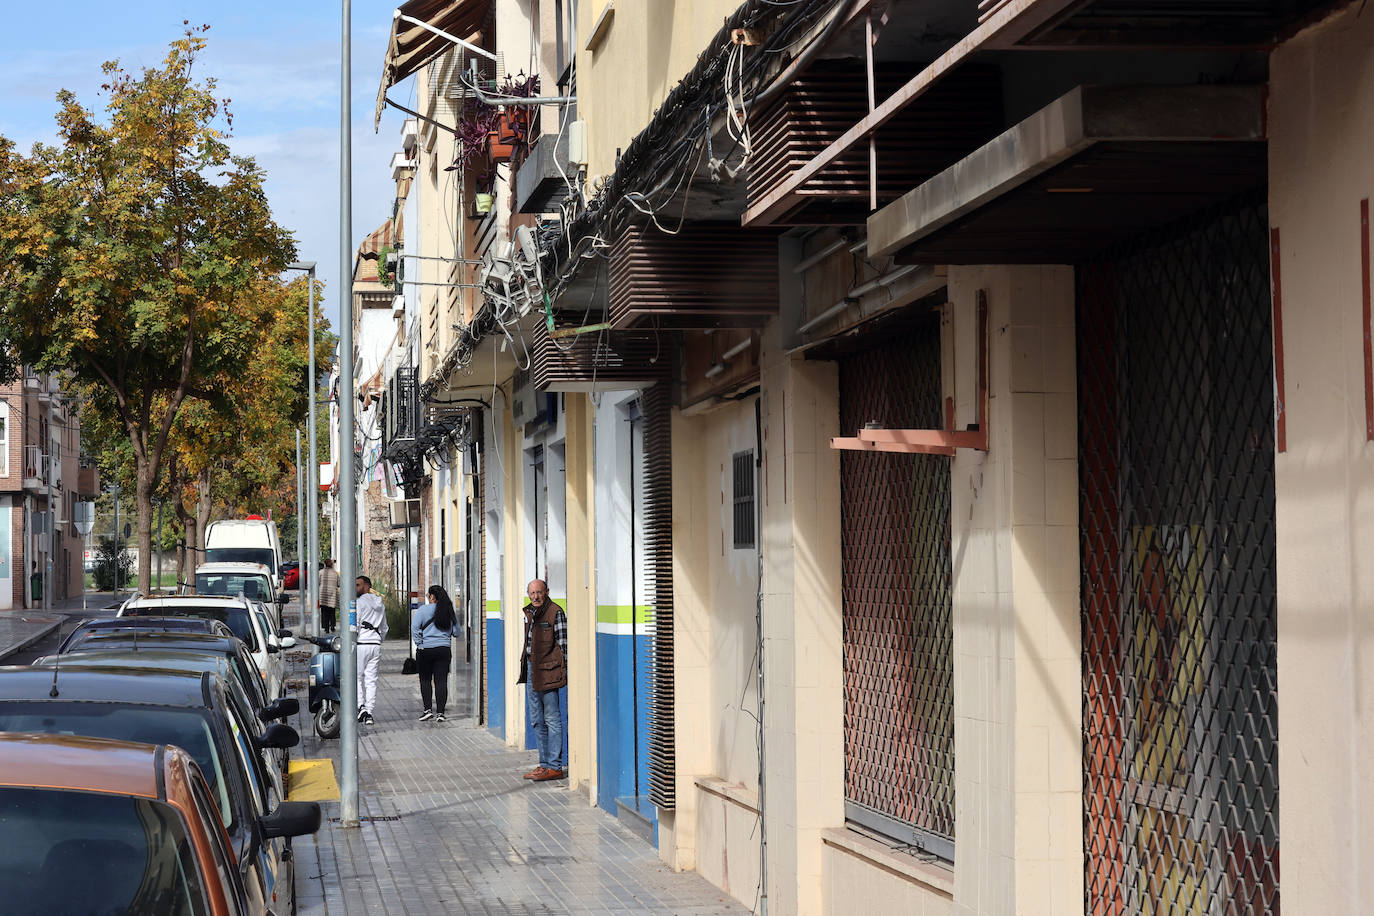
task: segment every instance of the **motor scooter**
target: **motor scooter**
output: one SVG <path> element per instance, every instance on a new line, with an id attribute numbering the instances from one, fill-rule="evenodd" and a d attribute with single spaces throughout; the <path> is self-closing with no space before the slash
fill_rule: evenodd
<path id="1" fill-rule="evenodd" d="M 341 700 L 339 655 L 342 645 L 341 636 L 310 636 L 307 640 L 317 646 L 319 650 L 311 659 L 310 666 L 308 706 L 314 718 L 314 731 L 322 739 L 338 738 L 340 731 L 339 705 Z"/>

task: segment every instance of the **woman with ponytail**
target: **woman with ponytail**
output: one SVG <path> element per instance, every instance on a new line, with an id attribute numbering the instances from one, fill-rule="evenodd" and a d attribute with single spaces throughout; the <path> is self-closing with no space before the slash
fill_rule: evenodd
<path id="1" fill-rule="evenodd" d="M 419 677 L 423 710 L 418 720 L 445 721 L 445 710 L 448 692 L 448 678 L 451 662 L 451 642 L 456 624 L 456 616 L 453 602 L 444 588 L 439 585 L 432 585 L 427 592 L 428 603 L 419 607 L 412 616 L 411 636 L 416 648 L 416 666 Z"/>

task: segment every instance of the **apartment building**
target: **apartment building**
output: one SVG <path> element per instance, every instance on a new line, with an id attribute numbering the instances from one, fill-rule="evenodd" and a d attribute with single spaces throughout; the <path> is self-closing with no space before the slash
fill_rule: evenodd
<path id="1" fill-rule="evenodd" d="M 97 468 L 81 460 L 80 418 L 75 408 L 62 393 L 57 377 L 25 370 L 18 380 L 0 388 L 0 456 L 4 459 L 0 472 L 0 519 L 0 608 L 37 608 L 81 594 L 83 586 L 83 552 L 85 540 L 76 528 L 77 504 L 98 496 Z"/>
<path id="2" fill-rule="evenodd" d="M 404 351 L 417 402 L 408 431 L 386 433 L 381 449 L 419 507 L 416 565 L 462 597 L 481 722 L 513 745 L 528 744 L 524 699 L 513 687 L 525 581 L 542 577 L 570 616 L 569 789 L 641 833 L 671 867 L 695 870 L 746 905 L 772 912 L 1081 913 L 1358 911 L 1367 840 L 1369 584 L 1362 565 L 1374 431 L 1369 222 L 1374 26 L 1356 2 L 1126 3 L 1109 0 L 828 0 L 619 4 L 598 0 L 458 0 L 403 3 L 393 21 L 377 112 L 409 107 L 396 83 L 416 80 L 401 144 L 415 176 L 405 201 Z"/>

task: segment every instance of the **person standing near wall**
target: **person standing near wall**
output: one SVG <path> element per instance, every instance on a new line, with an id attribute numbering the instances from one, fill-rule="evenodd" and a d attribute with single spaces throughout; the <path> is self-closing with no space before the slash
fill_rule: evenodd
<path id="1" fill-rule="evenodd" d="M 560 691 L 567 683 L 567 622 L 564 610 L 558 605 L 548 600 L 547 583 L 537 578 L 526 587 L 530 603 L 524 608 L 525 622 L 525 636 L 518 683 L 527 684 L 527 705 L 539 754 L 539 765 L 523 777 L 534 781 L 546 781 L 564 778 L 562 710 Z"/>
<path id="2" fill-rule="evenodd" d="M 435 584 L 427 592 L 428 603 L 417 608 L 412 617 L 411 637 L 416 649 L 416 666 L 419 677 L 423 710 L 419 721 L 444 721 L 448 689 L 448 678 L 451 662 L 451 644 L 456 617 L 453 603 L 443 586 Z"/>
<path id="3" fill-rule="evenodd" d="M 375 706 L 377 680 L 380 663 L 382 643 L 385 639 L 388 627 L 383 599 L 372 591 L 372 580 L 366 576 L 358 576 L 355 581 L 356 593 L 357 637 L 358 713 L 358 722 L 371 725 L 375 721 L 372 712 Z"/>
<path id="4" fill-rule="evenodd" d="M 333 559 L 325 559 L 324 567 L 319 573 L 319 604 L 321 615 L 321 627 L 324 633 L 332 633 L 336 627 L 336 614 L 339 603 L 339 574 L 333 567 Z"/>

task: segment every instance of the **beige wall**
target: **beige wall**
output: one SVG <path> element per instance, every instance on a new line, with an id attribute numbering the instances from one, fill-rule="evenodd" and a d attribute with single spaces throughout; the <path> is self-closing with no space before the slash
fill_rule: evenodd
<path id="1" fill-rule="evenodd" d="M 1065 266 L 950 267 L 945 335 L 945 388 L 956 396 L 956 427 L 977 421 L 976 375 L 968 370 L 955 377 L 948 367 L 976 367 L 977 295 L 985 290 L 988 310 L 990 443 L 988 453 L 960 450 L 952 462 L 952 539 L 954 559 L 954 657 L 956 770 L 956 842 L 953 901 L 960 913 L 1079 913 L 1083 902 L 1080 615 L 1078 589 L 1077 467 L 1073 269 Z"/>
<path id="2" fill-rule="evenodd" d="M 823 834 L 843 825 L 843 679 L 841 665 L 839 456 L 829 445 L 829 438 L 838 434 L 838 387 L 836 365 L 789 356 L 780 350 L 776 321 L 762 337 L 764 475 L 761 490 L 763 502 L 765 711 L 766 767 L 765 802 L 769 912 L 815 914 L 823 908 Z"/>
<path id="3" fill-rule="evenodd" d="M 757 889 L 759 847 L 757 785 L 757 628 L 758 552 L 733 547 L 733 454 L 756 448 L 755 402 L 751 399 L 687 416 L 675 411 L 673 425 L 674 545 L 674 604 L 678 807 L 669 826 L 671 842 L 664 842 L 664 827 L 660 827 L 660 852 L 675 868 L 695 868 L 715 884 L 751 906 Z"/>
<path id="4" fill-rule="evenodd" d="M 625 149 L 633 137 L 648 124 L 656 108 L 696 62 L 698 56 L 722 25 L 724 19 L 738 7 L 738 0 L 643 0 L 616 4 L 612 23 L 595 51 L 585 51 L 586 40 L 608 0 L 582 0 L 578 4 L 577 80 L 578 116 L 588 122 L 588 181 L 613 173 L 617 149 Z"/>
<path id="5" fill-rule="evenodd" d="M 568 691 L 569 787 L 588 790 L 588 798 L 596 798 L 596 661 L 595 650 L 596 638 L 594 504 L 594 436 L 592 422 L 594 413 L 587 395 L 571 393 L 565 395 L 566 457 L 567 595 L 564 609 L 568 617 L 570 666 Z"/>
<path id="6" fill-rule="evenodd" d="M 1365 440 L 1360 231 L 1360 200 L 1374 195 L 1374 17 L 1351 7 L 1278 48 L 1272 56 L 1269 109 L 1270 223 L 1280 229 L 1287 450 L 1276 458 L 1280 821 L 1283 909 L 1300 913 L 1348 913 L 1368 909 L 1368 876 L 1374 869 L 1374 649 L 1374 446 Z"/>

